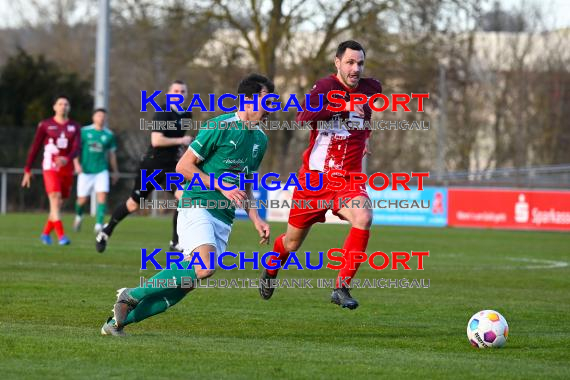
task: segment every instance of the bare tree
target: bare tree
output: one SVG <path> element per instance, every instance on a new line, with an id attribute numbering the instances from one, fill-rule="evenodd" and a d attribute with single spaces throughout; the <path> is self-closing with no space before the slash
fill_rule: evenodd
<path id="1" fill-rule="evenodd" d="M 96 7 L 89 6 L 88 0 L 57 0 L 49 2 L 34 0 L 25 1 L 21 0 L 10 4 L 12 11 L 16 18 L 20 20 L 20 26 L 18 32 L 14 34 L 11 43 L 13 49 L 20 47 L 31 53 L 44 55 L 48 60 L 56 62 L 66 71 L 74 71 L 83 76 L 92 76 L 91 70 L 93 65 L 95 40 L 95 23 Z"/>

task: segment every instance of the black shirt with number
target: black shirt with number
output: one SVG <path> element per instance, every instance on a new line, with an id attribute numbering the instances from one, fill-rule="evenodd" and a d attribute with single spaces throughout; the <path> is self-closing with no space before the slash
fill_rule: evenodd
<path id="1" fill-rule="evenodd" d="M 168 138 L 179 138 L 185 136 L 186 130 L 182 129 L 181 119 L 192 119 L 192 113 L 188 112 L 178 113 L 169 109 L 169 111 L 159 112 L 155 112 L 153 119 L 155 121 L 163 121 L 167 123 L 159 130 L 154 130 L 151 132 L 157 132 L 161 133 Z M 145 155 L 144 159 L 156 160 L 169 163 L 178 161 L 179 158 L 182 152 L 182 148 L 188 148 L 178 145 L 163 147 L 153 147 L 151 143 Z M 164 110 L 166 110 L 166 106 L 165 104 L 160 107 Z M 171 126 L 172 122 L 175 122 L 175 128 Z"/>

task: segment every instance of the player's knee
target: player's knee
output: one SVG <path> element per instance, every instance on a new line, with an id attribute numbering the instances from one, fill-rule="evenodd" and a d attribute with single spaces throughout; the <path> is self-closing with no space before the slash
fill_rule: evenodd
<path id="1" fill-rule="evenodd" d="M 361 212 L 355 213 L 355 214 L 352 221 L 352 226 L 361 229 L 368 229 L 371 227 L 372 223 L 372 213 L 365 209 Z"/>
<path id="2" fill-rule="evenodd" d="M 56 201 L 56 202 L 60 201 L 62 197 L 61 198 L 61 193 L 57 192 L 51 192 L 48 194 L 48 198 L 52 201 Z"/>
<path id="3" fill-rule="evenodd" d="M 106 201 L 106 197 L 107 193 L 103 192 L 99 193 L 97 193 L 97 202 L 100 203 L 105 203 Z"/>
<path id="4" fill-rule="evenodd" d="M 286 251 L 290 252 L 295 251 L 297 251 L 300 247 L 302 242 L 301 240 L 289 239 L 284 238 L 283 241 L 283 245 Z"/>
<path id="5" fill-rule="evenodd" d="M 202 279 L 210 277 L 215 273 L 215 269 L 209 269 L 196 268 L 195 270 L 197 279 Z"/>
<path id="6" fill-rule="evenodd" d="M 126 206 L 129 212 L 133 212 L 137 210 L 139 208 L 139 204 L 132 198 L 129 198 L 126 203 Z"/>

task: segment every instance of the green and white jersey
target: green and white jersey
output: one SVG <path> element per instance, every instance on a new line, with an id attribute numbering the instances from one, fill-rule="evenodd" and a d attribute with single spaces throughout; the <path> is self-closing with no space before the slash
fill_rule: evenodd
<path id="1" fill-rule="evenodd" d="M 96 174 L 108 169 L 108 151 L 116 151 L 116 141 L 113 132 L 106 128 L 99 130 L 96 129 L 94 125 L 89 125 L 81 128 L 81 156 L 80 161 L 84 173 L 89 174 Z"/>
<path id="2" fill-rule="evenodd" d="M 251 178 L 253 172 L 257 171 L 266 151 L 268 139 L 264 132 L 260 129 L 248 129 L 238 117 L 236 112 L 219 116 L 208 121 L 207 124 L 210 129 L 202 129 L 188 148 L 202 161 L 198 166 L 206 174 L 212 173 L 216 179 L 223 173 L 235 173 L 238 178 L 225 177 L 223 181 L 239 186 L 239 172 L 244 173 L 247 178 Z M 197 204 L 206 205 L 208 200 L 229 200 L 217 190 L 202 190 L 200 186 L 194 183 L 192 187 L 188 188 L 193 181 L 189 181 L 181 199 L 190 198 Z M 226 224 L 231 225 L 235 217 L 235 208 L 228 207 L 223 209 L 207 209 L 213 216 Z M 209 189 L 210 183 L 203 184 Z M 182 207 L 182 200 L 179 206 Z"/>

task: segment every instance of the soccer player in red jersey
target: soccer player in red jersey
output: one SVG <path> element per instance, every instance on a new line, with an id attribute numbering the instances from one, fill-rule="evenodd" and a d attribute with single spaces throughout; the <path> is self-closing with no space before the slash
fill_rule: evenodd
<path id="1" fill-rule="evenodd" d="M 31 167 L 41 147 L 43 146 L 43 155 L 42 166 L 45 189 L 49 199 L 50 207 L 49 215 L 41 236 L 41 241 L 45 244 L 52 244 L 50 232 L 55 229 L 60 245 L 67 245 L 71 242 L 65 235 L 63 226 L 60 217 L 60 211 L 63 199 L 69 198 L 73 181 L 73 159 L 78 155 L 80 148 L 80 132 L 81 126 L 76 122 L 68 118 L 70 107 L 69 99 L 65 96 L 58 96 L 53 106 L 54 116 L 39 123 L 25 166 L 25 173 L 21 183 L 22 187 L 29 188 L 31 183 Z"/>
<path id="2" fill-rule="evenodd" d="M 350 309 L 358 308 L 358 303 L 350 294 L 348 287 L 358 268 L 358 263 L 353 263 L 349 252 L 364 252 L 367 246 L 372 218 L 371 209 L 360 208 L 340 207 L 339 200 L 359 200 L 361 205 L 368 197 L 365 186 L 360 184 L 353 190 L 334 191 L 326 189 L 327 183 L 325 174 L 331 170 L 343 170 L 346 174 L 348 183 L 348 173 L 362 171 L 362 158 L 368 151 L 368 141 L 371 129 L 360 129 L 366 121 L 370 121 L 372 109 L 367 105 L 354 104 L 354 110 L 350 112 L 349 94 L 364 94 L 367 98 L 382 91 L 381 83 L 375 79 L 362 77 L 364 67 L 365 53 L 364 49 L 357 41 L 344 41 L 338 46 L 334 62 L 338 72 L 317 81 L 310 93 L 310 105 L 317 108 L 320 94 L 323 98 L 323 106 L 320 112 L 311 112 L 306 110 L 299 112 L 296 118 L 298 122 L 312 121 L 314 126 L 318 121 L 333 122 L 333 128 L 321 129 L 314 128 L 311 132 L 309 145 L 303 156 L 303 161 L 299 174 L 299 182 L 304 184 L 306 174 L 311 173 L 311 184 L 315 187 L 318 183 L 318 174 L 323 173 L 323 188 L 317 191 L 295 190 L 292 200 L 307 201 L 314 209 L 291 208 L 286 233 L 276 238 L 273 250 L 280 255 L 269 259 L 284 264 L 290 252 L 297 251 L 306 237 L 312 225 L 318 222 L 325 222 L 326 209 L 317 207 L 317 200 L 334 201 L 333 213 L 341 218 L 350 222 L 351 228 L 343 246 L 347 251 L 347 267 L 339 271 L 336 286 L 332 293 L 331 302 Z M 328 104 L 327 93 L 334 90 L 345 91 L 347 106 L 343 111 L 335 112 L 326 109 Z M 263 270 L 259 290 L 262 298 L 270 299 L 274 290 L 267 280 L 276 278 L 279 269 Z M 339 123 L 350 120 L 351 128 L 342 127 Z M 331 102 L 332 106 L 338 107 L 338 103 Z M 353 264 L 355 269 L 349 268 Z"/>

